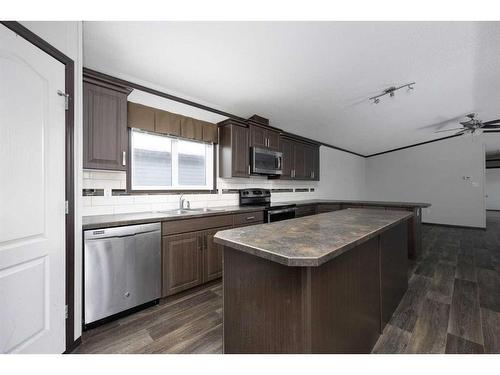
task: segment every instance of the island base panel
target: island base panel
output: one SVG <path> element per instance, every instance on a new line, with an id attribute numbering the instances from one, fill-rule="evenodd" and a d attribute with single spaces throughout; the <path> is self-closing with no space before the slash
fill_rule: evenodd
<path id="1" fill-rule="evenodd" d="M 379 336 L 407 288 L 407 223 L 402 223 L 318 267 L 292 267 L 283 265 L 227 247 L 224 248 L 224 275 L 223 279 L 224 297 L 224 353 L 370 353 Z"/>

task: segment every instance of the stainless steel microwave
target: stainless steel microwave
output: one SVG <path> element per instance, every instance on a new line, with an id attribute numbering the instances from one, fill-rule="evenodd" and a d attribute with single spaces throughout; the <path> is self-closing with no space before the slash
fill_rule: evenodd
<path id="1" fill-rule="evenodd" d="M 255 174 L 272 175 L 282 175 L 282 153 L 278 151 L 274 151 L 269 149 L 257 147 L 251 147 L 251 173 Z"/>

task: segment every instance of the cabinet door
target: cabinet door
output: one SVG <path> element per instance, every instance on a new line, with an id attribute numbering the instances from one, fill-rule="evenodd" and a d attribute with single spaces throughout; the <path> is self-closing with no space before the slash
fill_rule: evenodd
<path id="1" fill-rule="evenodd" d="M 232 170 L 231 173 L 232 177 L 249 177 L 249 156 L 250 152 L 249 147 L 249 139 L 248 128 L 243 127 L 235 125 L 232 125 L 231 138 L 232 136 L 231 155 L 232 161 L 231 166 Z"/>
<path id="2" fill-rule="evenodd" d="M 84 82 L 84 94 L 83 101 L 84 105 L 83 118 L 83 132 L 84 138 L 83 161 L 83 168 L 95 169 L 118 170 L 126 170 L 126 153 L 128 149 L 127 114 L 127 96 L 125 93 L 116 91 L 86 82 Z"/>
<path id="3" fill-rule="evenodd" d="M 305 145 L 301 143 L 295 142 L 294 143 L 294 167 L 293 178 L 302 180 L 306 179 L 305 160 Z"/>
<path id="4" fill-rule="evenodd" d="M 312 145 L 305 145 L 303 146 L 304 154 L 304 179 L 309 180 L 313 180 L 314 178 L 315 164 L 315 157 L 314 146 Z"/>
<path id="5" fill-rule="evenodd" d="M 268 143 L 267 147 L 270 149 L 278 151 L 279 149 L 280 151 L 280 136 L 279 132 L 274 131 L 270 130 L 267 130 L 267 137 Z"/>
<path id="6" fill-rule="evenodd" d="M 167 236 L 163 236 L 162 253 L 162 296 L 168 296 L 198 285 L 202 283 L 202 274 L 201 270 L 202 260 L 202 232 L 192 232 L 187 234 Z"/>
<path id="7" fill-rule="evenodd" d="M 223 254 L 223 245 L 217 244 L 214 241 L 214 235 L 219 231 L 232 228 L 230 227 L 226 227 L 205 232 L 203 236 L 204 246 L 204 253 L 203 276 L 203 282 L 206 282 L 222 277 L 223 263 L 222 252 Z"/>
<path id="8" fill-rule="evenodd" d="M 292 178 L 292 171 L 294 167 L 294 142 L 288 139 L 283 138 L 285 139 L 281 139 L 280 145 L 280 149 L 283 155 L 282 158 L 282 174 L 279 179 L 287 180 Z"/>
<path id="9" fill-rule="evenodd" d="M 314 161 L 313 176 L 313 180 L 318 181 L 320 180 L 320 146 L 314 146 L 313 151 L 314 149 L 313 155 Z"/>
<path id="10" fill-rule="evenodd" d="M 267 147 L 266 143 L 267 137 L 267 133 L 266 129 L 258 126 L 249 125 L 250 133 L 250 147 Z"/>

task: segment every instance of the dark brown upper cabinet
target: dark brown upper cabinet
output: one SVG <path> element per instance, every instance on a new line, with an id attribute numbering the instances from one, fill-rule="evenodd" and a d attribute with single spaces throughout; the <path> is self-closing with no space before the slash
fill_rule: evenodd
<path id="1" fill-rule="evenodd" d="M 219 123 L 219 175 L 221 178 L 242 177 L 250 177 L 250 168 L 249 159 L 250 153 L 249 138 L 249 130 L 246 124 L 230 119 Z"/>
<path id="2" fill-rule="evenodd" d="M 128 127 L 141 129 L 146 131 L 155 132 L 155 109 L 138 103 L 128 102 Z"/>
<path id="3" fill-rule="evenodd" d="M 291 180 L 319 180 L 319 146 L 314 144 L 306 143 L 290 138 L 283 137 L 280 142 L 280 149 L 283 154 L 283 172 L 279 179 Z"/>
<path id="4" fill-rule="evenodd" d="M 136 128 L 151 132 L 201 141 L 213 143 L 217 143 L 218 138 L 217 129 L 217 125 L 204 121 L 174 113 L 142 105 L 137 103 L 128 102 L 128 126 L 132 128 Z"/>
<path id="5" fill-rule="evenodd" d="M 90 169 L 117 170 L 122 171 L 126 170 L 128 146 L 127 119 L 127 97 L 130 92 L 127 88 L 115 87 L 106 83 L 101 83 L 84 75 L 83 91 L 83 168 Z"/>
<path id="6" fill-rule="evenodd" d="M 274 150 L 279 150 L 280 136 L 280 132 L 276 131 L 257 125 L 251 124 L 249 125 L 250 137 L 250 147 L 257 147 L 268 148 Z"/>

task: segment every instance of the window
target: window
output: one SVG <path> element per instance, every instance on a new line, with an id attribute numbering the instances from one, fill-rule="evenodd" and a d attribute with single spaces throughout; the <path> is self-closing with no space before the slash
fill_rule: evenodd
<path id="1" fill-rule="evenodd" d="M 214 166 L 213 153 L 213 145 L 200 142 L 179 139 L 172 137 L 148 133 L 132 128 L 131 133 L 131 190 L 213 190 L 213 170 Z"/>

